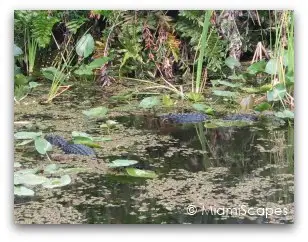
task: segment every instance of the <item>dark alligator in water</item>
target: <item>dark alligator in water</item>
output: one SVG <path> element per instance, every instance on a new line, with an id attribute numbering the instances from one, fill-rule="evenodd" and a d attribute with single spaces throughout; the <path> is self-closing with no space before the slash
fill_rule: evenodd
<path id="1" fill-rule="evenodd" d="M 164 121 L 170 121 L 173 123 L 196 123 L 205 121 L 211 119 L 208 115 L 200 113 L 179 113 L 175 114 L 172 114 L 160 115 L 159 118 Z M 239 120 L 240 121 L 246 121 L 250 122 L 259 120 L 257 116 L 253 114 L 231 114 L 221 118 L 224 120 L 228 120 L 235 121 Z"/>
<path id="2" fill-rule="evenodd" d="M 177 113 L 179 114 L 168 114 L 159 116 L 160 119 L 164 121 L 164 120 L 173 122 L 174 123 L 195 123 L 202 122 L 208 119 L 209 119 L 208 115 L 199 113 L 185 113 L 181 114 Z"/>
<path id="3" fill-rule="evenodd" d="M 46 135 L 45 138 L 47 141 L 53 145 L 57 146 L 67 154 L 85 155 L 90 156 L 94 156 L 95 154 L 94 150 L 91 148 L 87 146 L 80 144 L 72 144 L 68 142 L 62 137 L 58 135 L 48 134 L 50 135 Z"/>

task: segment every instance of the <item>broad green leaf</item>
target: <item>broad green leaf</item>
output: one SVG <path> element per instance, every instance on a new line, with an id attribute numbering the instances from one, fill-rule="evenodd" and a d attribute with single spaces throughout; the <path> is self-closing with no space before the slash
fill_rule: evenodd
<path id="1" fill-rule="evenodd" d="M 23 54 L 23 53 L 22 49 L 15 44 L 14 45 L 14 57 L 18 56 Z"/>
<path id="2" fill-rule="evenodd" d="M 82 113 L 87 116 L 91 118 L 104 118 L 106 115 L 108 111 L 108 108 L 101 106 L 102 107 L 98 107 L 83 111 Z"/>
<path id="3" fill-rule="evenodd" d="M 213 115 L 214 113 L 214 109 L 209 106 L 202 103 L 194 103 L 196 104 L 192 104 L 192 107 L 198 111 L 201 112 L 208 114 L 209 114 Z"/>
<path id="4" fill-rule="evenodd" d="M 84 133 L 86 132 L 73 131 L 72 133 L 72 137 L 75 138 L 88 138 L 89 140 L 93 140 L 93 139 L 90 134 Z"/>
<path id="5" fill-rule="evenodd" d="M 62 176 L 60 177 L 62 178 L 51 178 L 47 181 L 41 185 L 45 188 L 53 188 L 65 186 L 71 183 L 71 179 L 69 175 L 64 175 Z"/>
<path id="6" fill-rule="evenodd" d="M 271 109 L 271 105 L 270 104 L 266 102 L 263 102 L 259 104 L 253 109 L 260 112 Z"/>
<path id="7" fill-rule="evenodd" d="M 67 79 L 68 76 L 61 72 L 61 71 L 54 67 L 45 67 L 47 68 L 42 68 L 41 70 L 43 75 L 46 79 L 51 80 L 51 81 L 56 80 L 61 82 Z"/>
<path id="8" fill-rule="evenodd" d="M 43 183 L 49 180 L 47 178 L 43 176 L 38 175 L 29 173 L 25 174 L 19 174 L 14 173 L 14 185 L 22 184 L 25 185 L 38 185 Z"/>
<path id="9" fill-rule="evenodd" d="M 217 119 L 215 120 L 211 120 L 210 122 L 206 122 L 204 125 L 205 128 L 210 128 L 227 127 L 241 127 L 249 125 L 251 125 L 252 122 L 240 120 L 234 120 L 236 121 L 230 120 L 223 120 Z"/>
<path id="10" fill-rule="evenodd" d="M 253 63 L 253 64 L 249 66 L 247 70 L 249 74 L 254 75 L 258 73 L 263 72 L 265 71 L 266 63 L 266 61 L 265 60 L 261 60 L 261 61 Z"/>
<path id="11" fill-rule="evenodd" d="M 76 47 L 76 51 L 79 57 L 80 56 L 84 58 L 87 58 L 94 50 L 95 45 L 94 40 L 91 34 L 87 34 L 83 36 L 82 36 L 80 40 L 77 43 Z"/>
<path id="12" fill-rule="evenodd" d="M 135 164 L 139 163 L 137 162 L 139 161 L 134 160 L 118 159 L 113 161 L 112 160 L 111 164 L 108 164 L 108 167 L 114 168 L 118 167 L 122 167 L 129 166 Z"/>
<path id="13" fill-rule="evenodd" d="M 41 136 L 42 134 L 42 132 L 18 132 L 14 134 L 15 139 L 26 139 L 26 140 L 30 139 L 34 139 Z"/>
<path id="14" fill-rule="evenodd" d="M 30 83 L 29 81 L 29 86 L 30 88 L 34 88 L 41 85 L 42 84 L 36 83 L 38 82 L 31 81 Z"/>
<path id="15" fill-rule="evenodd" d="M 273 87 L 273 89 L 267 92 L 267 100 L 270 101 L 278 101 L 284 98 L 284 95 L 285 97 L 287 91 L 286 90 L 285 86 L 282 84 L 277 84 L 277 85 Z"/>
<path id="16" fill-rule="evenodd" d="M 47 151 L 51 151 L 52 150 L 52 146 L 46 139 L 39 137 L 35 139 L 35 147 L 37 151 L 41 154 L 46 154 Z"/>
<path id="17" fill-rule="evenodd" d="M 170 95 L 163 95 L 162 100 L 163 105 L 167 107 L 170 107 L 174 105 L 174 101 L 171 99 Z"/>
<path id="18" fill-rule="evenodd" d="M 29 79 L 29 78 L 22 74 L 16 74 L 14 80 L 15 85 L 26 85 L 28 83 Z"/>
<path id="19" fill-rule="evenodd" d="M 225 61 L 225 63 L 229 68 L 233 70 L 235 67 L 240 67 L 241 65 L 240 63 L 236 58 L 232 57 L 228 57 Z"/>
<path id="20" fill-rule="evenodd" d="M 287 119 L 294 119 L 294 113 L 292 111 L 288 110 L 284 110 L 283 112 L 279 112 L 275 113 L 275 116 L 280 118 Z"/>
<path id="21" fill-rule="evenodd" d="M 217 82 L 222 85 L 230 87 L 239 87 L 243 85 L 244 84 L 237 82 L 239 83 L 233 83 L 226 81 L 222 80 L 218 80 Z"/>
<path id="22" fill-rule="evenodd" d="M 40 170 L 36 169 L 25 169 L 21 170 L 14 172 L 14 175 L 21 176 L 27 174 L 34 174 L 38 172 Z"/>
<path id="23" fill-rule="evenodd" d="M 228 79 L 233 80 L 241 80 L 245 81 L 246 80 L 243 74 L 239 74 L 239 75 L 234 74 L 230 76 L 228 76 Z"/>
<path id="24" fill-rule="evenodd" d="M 279 67 L 278 63 L 276 59 L 271 59 L 271 61 L 270 59 L 266 65 L 265 70 L 265 72 L 271 75 L 274 75 L 278 73 L 278 69 Z"/>
<path id="25" fill-rule="evenodd" d="M 89 68 L 85 65 L 84 64 L 82 65 L 77 69 L 73 72 L 77 75 L 82 76 L 90 76 L 94 75 L 93 70 Z"/>
<path id="26" fill-rule="evenodd" d="M 129 176 L 144 178 L 156 178 L 157 176 L 157 174 L 153 171 L 147 170 L 143 170 L 135 168 L 133 168 L 129 167 L 131 168 L 126 168 L 126 172 L 127 172 Z"/>
<path id="27" fill-rule="evenodd" d="M 90 147 L 97 148 L 101 148 L 101 145 L 97 143 L 96 143 L 91 139 L 93 138 L 81 137 L 77 137 L 73 138 L 73 143 L 76 144 L 82 144 Z"/>
<path id="28" fill-rule="evenodd" d="M 21 196 L 34 196 L 35 192 L 34 194 L 34 191 L 30 189 L 23 186 L 14 186 L 14 195 Z"/>
<path id="29" fill-rule="evenodd" d="M 142 100 L 139 105 L 139 107 L 146 109 L 149 109 L 155 107 L 153 106 L 158 106 L 160 103 L 160 101 L 158 97 L 154 96 L 155 97 L 147 97 Z"/>
<path id="30" fill-rule="evenodd" d="M 44 173 L 52 174 L 57 172 L 59 169 L 59 165 L 55 164 L 50 164 L 46 166 L 44 170 Z"/>
<path id="31" fill-rule="evenodd" d="M 228 91 L 218 90 L 213 90 L 213 94 L 217 96 L 228 97 L 236 97 L 238 94 L 235 92 Z"/>
<path id="32" fill-rule="evenodd" d="M 105 64 L 111 59 L 107 57 L 102 57 L 97 59 L 96 59 L 90 63 L 89 63 L 87 67 L 92 70 L 98 68 L 99 68 Z"/>

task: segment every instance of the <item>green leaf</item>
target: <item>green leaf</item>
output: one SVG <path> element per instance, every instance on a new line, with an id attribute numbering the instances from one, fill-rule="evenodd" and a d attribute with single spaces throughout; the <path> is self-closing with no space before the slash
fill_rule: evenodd
<path id="1" fill-rule="evenodd" d="M 15 139 L 31 139 L 31 140 L 36 138 L 42 135 L 42 132 L 25 132 L 21 131 L 23 132 L 18 132 L 14 134 Z"/>
<path id="2" fill-rule="evenodd" d="M 52 174 L 57 172 L 59 169 L 59 165 L 55 164 L 50 164 L 46 166 L 44 170 L 44 173 Z"/>
<path id="3" fill-rule="evenodd" d="M 22 146 L 27 144 L 33 142 L 33 139 L 29 140 L 25 140 L 20 143 L 16 144 L 16 146 Z"/>
<path id="4" fill-rule="evenodd" d="M 271 59 L 271 61 L 270 59 L 266 65 L 265 70 L 265 72 L 271 75 L 274 75 L 278 73 L 278 69 L 279 67 L 278 63 L 276 59 Z"/>
<path id="5" fill-rule="evenodd" d="M 163 95 L 162 102 L 164 106 L 169 107 L 173 106 L 174 105 L 174 101 L 171 99 L 170 95 Z"/>
<path id="6" fill-rule="evenodd" d="M 83 36 L 82 36 L 80 40 L 77 43 L 76 47 L 76 51 L 79 57 L 80 56 L 84 58 L 87 58 L 94 50 L 95 45 L 94 40 L 91 34 L 87 34 Z"/>
<path id="7" fill-rule="evenodd" d="M 147 97 L 142 100 L 139 105 L 139 107 L 146 109 L 149 109 L 160 104 L 160 101 L 158 97 L 154 96 L 155 97 Z"/>
<path id="8" fill-rule="evenodd" d="M 135 168 L 133 168 L 129 167 L 131 168 L 126 168 L 126 172 L 127 172 L 129 176 L 144 178 L 156 178 L 157 176 L 157 175 L 154 171 L 146 170 L 142 170 Z"/>
<path id="9" fill-rule="evenodd" d="M 213 94 L 217 96 L 228 97 L 236 97 L 238 94 L 235 92 L 228 91 L 218 90 L 213 90 Z"/>
<path id="10" fill-rule="evenodd" d="M 86 137 L 77 137 L 73 138 L 73 143 L 76 144 L 81 144 L 94 148 L 101 148 L 102 146 L 100 144 L 96 143 L 91 139 Z"/>
<path id="11" fill-rule="evenodd" d="M 243 85 L 242 83 L 233 83 L 226 81 L 222 80 L 218 80 L 217 83 L 218 83 L 225 86 L 232 87 L 239 87 Z"/>
<path id="12" fill-rule="evenodd" d="M 31 81 L 30 83 L 29 81 L 29 86 L 30 88 L 34 88 L 41 85 L 42 84 L 36 83 L 38 82 Z"/>
<path id="13" fill-rule="evenodd" d="M 217 120 L 212 120 L 205 123 L 204 126 L 206 128 L 210 128 L 227 127 L 241 127 L 249 125 L 251 125 L 252 122 L 240 120 L 234 120 L 236 121 L 230 120 L 225 120 L 215 119 Z"/>
<path id="14" fill-rule="evenodd" d="M 92 136 L 84 132 L 74 131 L 72 133 L 72 137 L 75 138 L 87 138 L 91 140 L 93 140 L 93 138 L 91 137 Z"/>
<path id="15" fill-rule="evenodd" d="M 248 73 L 252 75 L 254 75 L 258 73 L 263 72 L 265 71 L 266 63 L 266 61 L 264 60 L 260 60 L 262 61 L 256 62 L 254 63 L 247 68 Z"/>
<path id="16" fill-rule="evenodd" d="M 44 77 L 49 80 L 54 81 L 52 80 L 57 80 L 61 82 L 66 80 L 68 76 L 66 75 L 62 72 L 56 68 L 54 67 L 45 67 L 47 68 L 42 68 L 41 70 Z"/>
<path id="17" fill-rule="evenodd" d="M 269 103 L 265 102 L 258 104 L 254 109 L 257 111 L 261 112 L 267 110 L 271 109 L 271 105 Z"/>
<path id="18" fill-rule="evenodd" d="M 104 118 L 106 115 L 108 111 L 108 108 L 101 106 L 102 107 L 98 107 L 83 111 L 82 113 L 87 116 L 91 118 Z"/>
<path id="19" fill-rule="evenodd" d="M 82 65 L 77 69 L 73 72 L 77 75 L 81 76 L 85 75 L 86 76 L 90 76 L 94 75 L 93 71 L 85 65 L 84 64 Z"/>
<path id="20" fill-rule="evenodd" d="M 214 113 L 214 109 L 210 107 L 209 106 L 202 103 L 194 103 L 196 104 L 192 104 L 192 107 L 198 111 L 201 112 L 208 114 L 209 114 L 213 115 Z"/>
<path id="21" fill-rule="evenodd" d="M 279 112 L 275 113 L 275 116 L 279 118 L 286 119 L 294 119 L 294 112 L 291 111 L 286 109 L 287 110 L 282 111 L 284 112 Z"/>
<path id="22" fill-rule="evenodd" d="M 29 79 L 29 78 L 22 74 L 16 74 L 14 79 L 15 85 L 26 85 L 28 83 Z"/>
<path id="23" fill-rule="evenodd" d="M 229 68 L 233 70 L 235 67 L 240 67 L 241 65 L 240 63 L 236 58 L 232 57 L 228 57 L 225 61 L 225 63 Z"/>
<path id="24" fill-rule="evenodd" d="M 61 178 L 50 178 L 50 179 L 41 185 L 45 188 L 53 188 L 65 186 L 71 183 L 71 179 L 69 175 L 66 174 L 66 175 L 61 176 Z"/>
<path id="25" fill-rule="evenodd" d="M 27 174 L 34 174 L 38 172 L 40 170 L 36 169 L 25 169 L 21 170 L 14 172 L 14 175 L 21 176 Z"/>
<path id="26" fill-rule="evenodd" d="M 23 53 L 22 49 L 15 44 L 14 45 L 14 57 L 18 56 L 23 54 Z"/>
<path id="27" fill-rule="evenodd" d="M 204 101 L 204 97 L 202 93 L 191 92 L 187 94 L 188 99 L 194 102 L 200 102 Z"/>
<path id="28" fill-rule="evenodd" d="M 99 68 L 105 64 L 111 59 L 107 57 L 102 57 L 97 59 L 96 59 L 90 63 L 89 63 L 87 67 L 91 69 L 92 70 L 98 68 Z"/>
<path id="29" fill-rule="evenodd" d="M 34 194 L 34 191 L 30 189 L 23 186 L 14 186 L 14 195 L 21 196 L 34 196 L 35 192 Z"/>
<path id="30" fill-rule="evenodd" d="M 118 159 L 111 162 L 113 163 L 109 164 L 108 163 L 108 167 L 113 168 L 122 167 L 129 166 L 135 164 L 139 163 L 137 162 L 139 161 L 134 160 Z"/>
<path id="31" fill-rule="evenodd" d="M 14 185 L 22 184 L 25 185 L 38 185 L 43 183 L 49 180 L 47 178 L 43 176 L 38 175 L 30 173 L 23 174 L 19 174 L 15 172 L 14 175 Z"/>
<path id="32" fill-rule="evenodd" d="M 287 91 L 284 85 L 282 84 L 276 84 L 278 85 L 274 86 L 272 90 L 267 92 L 267 100 L 270 101 L 278 101 L 284 98 L 284 95 L 285 97 Z"/>
<path id="33" fill-rule="evenodd" d="M 51 151 L 52 150 L 52 146 L 46 139 L 39 137 L 35 139 L 35 147 L 37 151 L 41 154 L 46 154 L 47 151 Z"/>
<path id="34" fill-rule="evenodd" d="M 113 141 L 112 140 L 112 138 L 106 137 L 97 137 L 92 139 L 96 142 Z"/>

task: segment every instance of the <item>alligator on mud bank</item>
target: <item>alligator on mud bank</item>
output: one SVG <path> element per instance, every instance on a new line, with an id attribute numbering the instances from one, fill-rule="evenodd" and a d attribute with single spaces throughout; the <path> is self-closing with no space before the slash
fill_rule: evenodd
<path id="1" fill-rule="evenodd" d="M 95 154 L 94 150 L 91 148 L 85 145 L 79 144 L 72 144 L 67 141 L 62 137 L 58 135 L 57 135 L 50 134 L 45 136 L 45 139 L 51 144 L 59 147 L 64 153 L 69 154 L 83 155 L 90 156 L 94 156 Z"/>

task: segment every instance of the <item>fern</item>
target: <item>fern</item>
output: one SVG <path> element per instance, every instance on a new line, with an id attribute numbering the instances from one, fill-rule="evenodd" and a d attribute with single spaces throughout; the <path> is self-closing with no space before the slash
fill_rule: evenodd
<path id="1" fill-rule="evenodd" d="M 38 14 L 33 20 L 31 31 L 32 32 L 32 36 L 37 42 L 39 46 L 43 48 L 47 46 L 49 43 L 51 38 L 52 30 L 53 27 L 55 23 L 59 22 L 59 19 L 55 17 L 49 16 L 43 13 L 42 14 Z"/>

